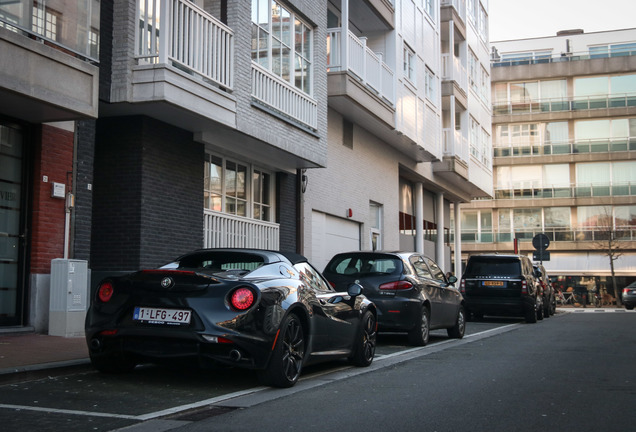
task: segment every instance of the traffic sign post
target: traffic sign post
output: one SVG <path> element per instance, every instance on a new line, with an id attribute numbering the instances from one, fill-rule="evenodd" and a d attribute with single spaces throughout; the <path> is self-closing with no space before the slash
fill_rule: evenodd
<path id="1" fill-rule="evenodd" d="M 534 236 L 532 240 L 532 244 L 537 251 L 533 253 L 533 260 L 542 262 L 550 260 L 550 252 L 545 251 L 549 247 L 550 243 L 548 236 L 543 233 L 539 233 Z"/>

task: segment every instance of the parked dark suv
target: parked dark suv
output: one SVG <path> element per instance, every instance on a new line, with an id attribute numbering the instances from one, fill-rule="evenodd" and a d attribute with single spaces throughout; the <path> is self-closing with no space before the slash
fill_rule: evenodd
<path id="1" fill-rule="evenodd" d="M 460 283 L 460 290 L 465 299 L 467 312 L 477 319 L 487 315 L 524 316 L 527 323 L 535 323 L 543 318 L 543 309 L 539 283 L 535 275 L 532 263 L 528 257 L 514 254 L 486 254 L 470 256 Z"/>

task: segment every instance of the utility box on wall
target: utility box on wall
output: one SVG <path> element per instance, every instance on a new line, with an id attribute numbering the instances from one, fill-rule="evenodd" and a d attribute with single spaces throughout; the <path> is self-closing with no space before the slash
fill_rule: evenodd
<path id="1" fill-rule="evenodd" d="M 78 336 L 84 336 L 84 322 L 87 310 L 88 288 L 88 272 L 87 261 L 83 260 L 59 259 L 54 259 L 51 263 L 50 294 L 49 321 L 49 335 L 69 337 Z"/>

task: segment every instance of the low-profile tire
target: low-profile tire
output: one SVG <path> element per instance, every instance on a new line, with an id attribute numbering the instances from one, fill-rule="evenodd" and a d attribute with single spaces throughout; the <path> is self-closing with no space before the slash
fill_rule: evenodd
<path id="1" fill-rule="evenodd" d="M 537 310 L 537 320 L 543 320 L 544 318 L 544 309 L 542 303 L 540 306 L 536 308 Z"/>
<path id="2" fill-rule="evenodd" d="M 261 383 L 266 385 L 284 388 L 291 387 L 297 382 L 301 373 L 305 352 L 305 338 L 302 321 L 295 315 L 291 314 L 284 319 L 280 328 L 277 341 L 266 369 L 259 371 L 259 379 Z"/>
<path id="3" fill-rule="evenodd" d="M 634 305 L 630 304 L 631 305 L 625 305 L 625 309 L 629 310 L 633 310 L 634 309 Z"/>
<path id="4" fill-rule="evenodd" d="M 456 321 L 454 326 L 447 329 L 447 333 L 450 338 L 456 338 L 460 339 L 464 337 L 466 325 L 466 315 L 464 307 L 460 305 L 457 315 Z"/>
<path id="5" fill-rule="evenodd" d="M 112 374 L 131 372 L 135 367 L 136 363 L 129 359 L 123 354 L 119 354 L 97 355 L 89 354 L 92 366 L 100 372 Z"/>
<path id="6" fill-rule="evenodd" d="M 408 333 L 408 340 L 411 345 L 420 346 L 424 346 L 428 343 L 430 334 L 430 312 L 426 306 L 422 306 L 422 313 L 419 322 Z"/>
<path id="7" fill-rule="evenodd" d="M 368 367 L 372 362 L 375 354 L 377 334 L 377 320 L 375 315 L 370 311 L 366 311 L 363 316 L 360 324 L 360 328 L 354 343 L 354 353 L 350 360 L 353 365 L 361 367 Z"/>

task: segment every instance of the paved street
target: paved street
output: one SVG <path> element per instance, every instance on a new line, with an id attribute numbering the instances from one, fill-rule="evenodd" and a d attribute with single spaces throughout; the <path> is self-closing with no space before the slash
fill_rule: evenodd
<path id="1" fill-rule="evenodd" d="M 132 374 L 111 376 L 87 372 L 0 386 L 0 421 L 6 431 L 28 430 L 49 431 L 107 431 L 125 427 L 132 432 L 172 430 L 176 431 L 287 430 L 422 430 L 427 431 L 494 430 L 627 430 L 628 426 L 619 416 L 607 425 L 607 412 L 626 413 L 633 403 L 636 374 L 630 362 L 636 355 L 636 337 L 633 333 L 636 313 L 616 312 L 563 313 L 534 325 L 503 319 L 469 323 L 467 337 L 459 341 L 446 338 L 445 332 L 436 332 L 428 347 L 410 348 L 402 335 L 382 335 L 377 356 L 371 368 L 352 368 L 343 363 L 335 363 L 308 370 L 295 388 L 285 390 L 256 387 L 255 373 L 238 370 L 208 371 L 177 371 L 154 367 L 139 368 Z"/>

